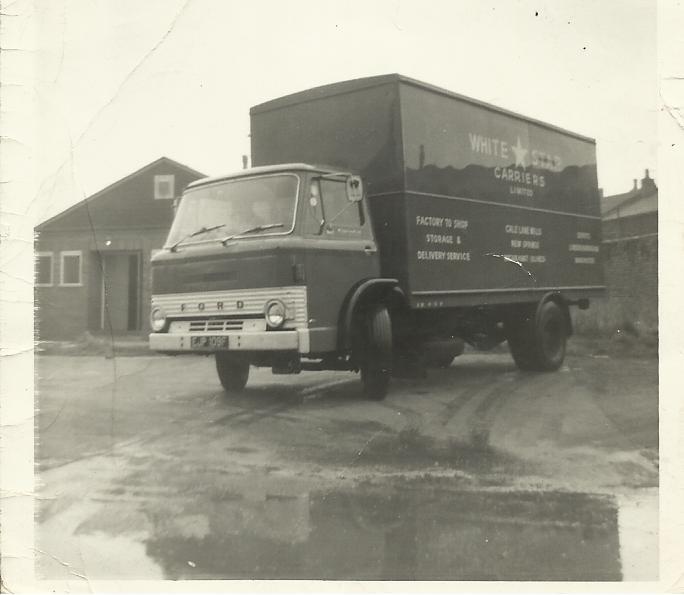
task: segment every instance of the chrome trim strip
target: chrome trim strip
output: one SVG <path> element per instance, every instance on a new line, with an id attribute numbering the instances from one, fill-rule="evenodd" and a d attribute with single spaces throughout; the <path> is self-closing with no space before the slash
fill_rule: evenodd
<path id="1" fill-rule="evenodd" d="M 572 286 L 550 287 L 507 288 L 485 289 L 448 290 L 420 291 L 414 291 L 410 293 L 415 296 L 432 295 L 470 294 L 475 293 L 501 293 L 516 292 L 539 291 L 558 291 L 565 290 L 569 291 L 588 290 L 605 290 L 607 286 L 595 286 Z"/>
<path id="2" fill-rule="evenodd" d="M 513 208 L 538 212 L 596 220 L 601 220 L 601 216 L 594 216 L 539 208 L 520 205 L 515 205 L 490 201 L 433 193 L 428 193 L 410 190 L 400 190 L 396 191 L 391 191 L 368 195 L 368 198 L 401 194 L 412 194 L 418 196 L 422 196 L 439 198 L 443 198 L 474 203 L 484 204 L 507 208 Z"/>
<path id="3" fill-rule="evenodd" d="M 169 318 L 179 317 L 190 318 L 205 318 L 209 316 L 235 316 L 239 317 L 251 315 L 263 316 L 266 303 L 273 299 L 280 299 L 285 304 L 287 311 L 287 319 L 299 324 L 306 325 L 308 320 L 308 302 L 306 286 L 287 286 L 283 287 L 268 287 L 264 288 L 166 294 L 152 295 L 152 308 L 161 307 Z"/>

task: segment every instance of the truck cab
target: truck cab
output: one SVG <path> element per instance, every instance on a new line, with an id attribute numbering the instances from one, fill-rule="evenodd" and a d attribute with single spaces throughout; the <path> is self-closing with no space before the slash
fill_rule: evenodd
<path id="1" fill-rule="evenodd" d="M 240 390 L 246 383 L 250 365 L 269 366 L 276 372 L 288 373 L 301 371 L 303 363 L 319 368 L 359 369 L 360 363 L 352 359 L 352 316 L 362 294 L 367 294 L 370 287 L 390 291 L 397 282 L 380 279 L 379 258 L 361 178 L 349 172 L 303 164 L 284 164 L 243 170 L 235 174 L 199 180 L 188 187 L 181 198 L 164 250 L 154 257 L 150 345 L 153 350 L 169 354 L 215 354 L 219 376 L 226 391 Z"/>

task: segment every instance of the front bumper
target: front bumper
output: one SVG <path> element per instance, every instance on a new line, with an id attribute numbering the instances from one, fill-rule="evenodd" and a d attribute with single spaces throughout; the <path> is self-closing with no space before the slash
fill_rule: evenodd
<path id="1" fill-rule="evenodd" d="M 309 338 L 307 329 L 295 329 L 297 330 L 236 332 L 216 334 L 222 337 L 228 337 L 228 351 L 274 352 L 279 351 L 295 351 L 301 353 L 309 353 Z M 191 339 L 199 335 L 188 333 L 150 333 L 149 338 L 150 350 L 171 353 L 203 353 L 215 351 L 215 349 L 199 348 L 193 347 Z"/>

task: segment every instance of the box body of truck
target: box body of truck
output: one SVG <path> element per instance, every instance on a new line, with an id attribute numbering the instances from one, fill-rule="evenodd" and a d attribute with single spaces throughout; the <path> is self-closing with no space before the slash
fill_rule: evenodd
<path id="1" fill-rule="evenodd" d="M 434 308 L 528 301 L 549 291 L 561 291 L 570 301 L 602 294 L 603 275 L 600 257 L 601 225 L 594 140 L 398 75 L 389 75 L 335 84 L 299 93 L 256 106 L 251 111 L 252 161 L 255 166 L 294 162 L 321 163 L 359 173 L 364 180 L 380 255 L 382 277 L 397 279 L 412 308 Z"/>
<path id="2" fill-rule="evenodd" d="M 252 169 L 193 182 L 184 192 L 164 250 L 154 257 L 150 346 L 161 353 L 215 354 L 220 381 L 228 393 L 244 389 L 251 366 L 268 366 L 276 373 L 296 373 L 302 370 L 360 370 L 365 395 L 381 399 L 386 393 L 390 376 L 449 364 L 467 343 L 484 350 L 507 340 L 516 364 L 524 370 L 555 370 L 562 364 L 571 327 L 570 306 L 588 307 L 589 299 L 603 292 L 595 147 L 593 140 L 396 74 L 320 87 L 264 103 L 251 109 Z"/>

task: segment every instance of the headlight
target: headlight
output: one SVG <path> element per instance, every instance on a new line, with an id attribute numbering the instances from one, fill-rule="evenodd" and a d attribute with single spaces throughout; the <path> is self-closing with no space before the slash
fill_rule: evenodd
<path id="1" fill-rule="evenodd" d="M 266 304 L 265 311 L 265 316 L 268 326 L 272 328 L 278 328 L 282 326 L 285 320 L 286 314 L 286 309 L 284 304 L 279 300 L 271 300 Z"/>
<path id="2" fill-rule="evenodd" d="M 150 320 L 151 328 L 156 332 L 163 330 L 166 324 L 166 315 L 164 311 L 160 308 L 153 308 L 150 314 Z"/>

